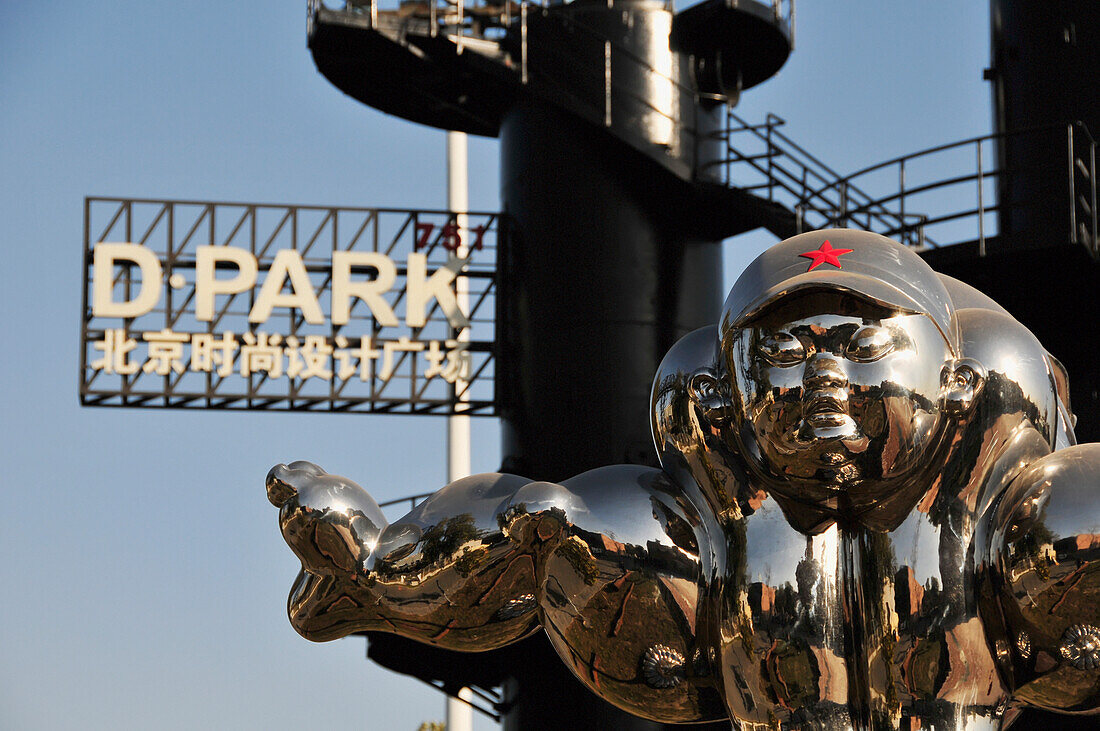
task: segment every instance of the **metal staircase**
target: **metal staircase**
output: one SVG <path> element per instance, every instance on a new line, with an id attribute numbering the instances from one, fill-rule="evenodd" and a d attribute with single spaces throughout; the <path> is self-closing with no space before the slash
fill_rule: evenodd
<path id="1" fill-rule="evenodd" d="M 725 185 L 747 191 L 794 212 L 797 232 L 819 228 L 852 226 L 882 233 L 916 247 L 925 246 L 920 214 L 905 213 L 904 206 L 895 209 L 888 200 L 878 200 L 779 131 L 786 121 L 770 113 L 763 123 L 752 124 L 730 110 L 726 113 L 726 126 L 716 134 L 723 144 L 724 156 L 708 165 L 709 169 L 718 171 L 719 178 Z"/>
<path id="2" fill-rule="evenodd" d="M 798 231 L 830 227 L 852 227 L 880 233 L 920 250 L 974 242 L 981 257 L 999 244 L 1001 214 L 1007 214 L 1013 204 L 999 204 L 997 192 L 1017 171 L 1005 166 L 999 151 L 1008 134 L 993 134 L 950 143 L 894 158 L 843 177 L 778 130 L 785 121 L 770 113 L 762 124 L 751 124 L 729 110 L 727 126 L 719 133 L 726 155 L 711 164 L 724 184 L 750 192 L 794 211 Z M 1072 243 L 1083 245 L 1094 258 L 1100 258 L 1100 231 L 1097 226 L 1096 143 L 1084 123 L 1075 122 L 1065 125 L 1049 126 L 1013 133 L 1035 143 L 1063 139 L 1066 154 L 1062 163 L 1068 182 L 1067 212 Z"/>

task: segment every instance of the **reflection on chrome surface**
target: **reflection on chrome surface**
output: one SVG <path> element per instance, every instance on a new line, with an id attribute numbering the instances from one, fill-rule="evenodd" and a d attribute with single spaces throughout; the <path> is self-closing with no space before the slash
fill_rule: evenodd
<path id="1" fill-rule="evenodd" d="M 449 484 L 391 525 L 363 489 L 304 461 L 273 467 L 266 482 L 284 537 L 303 563 L 289 600 L 290 621 L 303 636 L 320 642 L 363 630 L 386 631 L 453 650 L 489 650 L 543 628 L 566 665 L 595 693 L 628 712 L 666 723 L 732 719 L 744 729 L 991 729 L 1007 727 L 1025 705 L 1070 714 L 1100 710 L 1100 447 L 1075 444 L 1065 373 L 1031 333 L 983 294 L 934 272 L 909 250 L 872 233 L 836 230 L 806 233 L 776 245 L 751 264 L 726 299 L 718 326 L 692 332 L 673 347 L 658 368 L 652 394 L 652 430 L 662 468 L 607 466 L 555 484 L 504 474 L 477 475 Z"/>

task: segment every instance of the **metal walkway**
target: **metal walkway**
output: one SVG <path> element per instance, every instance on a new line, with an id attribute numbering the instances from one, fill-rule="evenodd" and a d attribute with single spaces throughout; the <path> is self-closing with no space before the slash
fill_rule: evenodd
<path id="1" fill-rule="evenodd" d="M 902 156 L 847 175 L 839 173 L 781 132 L 784 120 L 770 113 L 762 123 L 749 123 L 728 108 L 722 129 L 698 137 L 694 129 L 679 130 L 700 146 L 718 144 L 722 150 L 719 159 L 704 163 L 694 171 L 698 182 L 720 183 L 769 202 L 781 214 L 759 221 L 778 236 L 825 227 L 855 227 L 885 235 L 920 250 L 974 242 L 983 256 L 997 246 L 1001 216 L 1008 212 L 999 205 L 997 191 L 1015 171 L 1006 170 L 998 154 L 1005 135 L 988 135 L 943 145 Z M 342 10 L 325 10 L 318 0 L 310 0 L 309 17 L 311 25 L 320 17 L 373 30 L 418 57 L 438 59 L 433 53 L 443 47 L 456 56 L 483 58 L 500 88 L 462 88 L 463 78 L 452 79 L 466 108 L 442 98 L 437 101 L 435 117 L 418 121 L 447 125 L 448 121 L 480 134 L 494 134 L 500 105 L 494 103 L 506 88 L 525 87 L 534 82 L 551 93 L 570 94 L 555 78 L 544 77 L 529 58 L 542 51 L 528 39 L 528 19 L 554 12 L 562 3 L 492 0 L 348 0 Z M 1095 257 L 1100 257 L 1096 201 L 1096 143 L 1084 124 L 1077 122 L 1054 129 L 1047 127 L 1013 133 L 1048 142 L 1052 134 L 1065 140 L 1064 166 L 1069 191 L 1065 208 L 1073 243 L 1082 245 Z M 644 99 L 626 99 L 631 90 L 617 88 L 607 70 L 614 64 L 635 64 L 645 74 L 684 91 L 684 85 L 663 70 L 651 67 L 613 40 L 600 38 L 606 54 L 601 69 L 581 69 L 606 78 L 601 103 L 577 98 L 559 99 L 567 108 L 594 123 L 612 127 L 612 109 L 646 104 Z M 794 29 L 794 0 L 770 0 L 774 20 Z M 716 103 L 737 101 L 728 95 L 691 93 Z M 599 34 L 581 23 L 568 21 L 576 33 Z M 668 125 L 683 125 L 684 121 L 668 116 Z M 663 110 L 647 107 L 644 112 L 663 114 Z"/>

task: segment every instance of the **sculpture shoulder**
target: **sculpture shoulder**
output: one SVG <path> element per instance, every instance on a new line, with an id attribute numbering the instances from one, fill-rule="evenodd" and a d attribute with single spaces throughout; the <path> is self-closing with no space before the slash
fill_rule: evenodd
<path id="1" fill-rule="evenodd" d="M 526 541 L 517 528 L 518 523 L 528 517 L 543 521 L 551 519 L 564 528 L 563 536 L 583 536 L 584 540 L 605 545 L 632 546 L 643 552 L 685 554 L 705 573 L 711 573 L 714 563 L 713 546 L 722 544 L 721 531 L 713 511 L 697 493 L 685 488 L 662 470 L 636 465 L 616 465 L 591 470 L 559 483 L 531 482 L 518 489 L 507 505 L 501 505 L 500 520 L 515 541 Z M 550 527 L 545 522 L 539 531 L 544 537 L 549 535 Z"/>
<path id="2" fill-rule="evenodd" d="M 706 650 L 699 635 L 705 612 L 710 567 L 707 510 L 693 503 L 681 487 L 660 469 L 624 465 L 593 470 L 563 481 L 554 500 L 563 507 L 563 538 L 541 563 L 539 600 L 544 628 L 561 657 L 584 684 L 609 702 L 632 713 L 663 722 L 713 721 L 726 716 L 708 670 L 699 663 Z M 544 499 L 555 491 L 533 483 L 516 494 L 519 502 L 528 491 Z"/>
<path id="3" fill-rule="evenodd" d="M 691 500 L 688 493 L 664 471 L 641 466 L 619 465 L 590 471 L 564 481 L 561 485 L 579 499 L 578 508 L 583 506 L 583 512 L 576 517 L 583 520 L 591 530 L 612 530 L 620 540 L 629 540 L 643 543 L 654 539 L 654 531 L 664 532 L 658 541 L 697 552 L 697 542 L 688 536 L 702 525 L 707 508 Z"/>
<path id="4" fill-rule="evenodd" d="M 997 634 L 990 641 L 1003 651 L 997 653 L 1001 670 L 1018 698 L 1034 706 L 1054 711 L 1077 712 L 1100 710 L 1100 491 L 1095 489 L 1100 470 L 1100 444 L 1084 444 L 1057 451 L 1034 462 L 1015 478 L 989 518 L 988 558 L 979 568 L 979 583 L 985 600 L 996 604 L 995 613 L 982 612 L 988 628 Z"/>

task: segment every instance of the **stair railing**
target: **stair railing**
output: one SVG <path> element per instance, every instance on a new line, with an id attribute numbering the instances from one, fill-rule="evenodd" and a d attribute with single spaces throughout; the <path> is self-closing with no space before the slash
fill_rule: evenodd
<path id="1" fill-rule="evenodd" d="M 757 194 L 771 202 L 782 204 L 795 211 L 797 230 L 855 225 L 864 228 L 869 226 L 880 229 L 904 229 L 908 219 L 916 221 L 920 217 L 907 215 L 883 205 L 874 205 L 871 196 L 848 180 L 835 184 L 842 179 L 841 175 L 778 130 L 786 121 L 771 113 L 763 124 L 750 124 L 729 109 L 724 128 L 714 134 L 724 142 L 724 156 L 704 166 L 704 173 L 717 167 L 722 171 L 719 175 L 723 183 Z M 855 213 L 863 214 L 863 221 L 859 220 Z"/>
<path id="2" fill-rule="evenodd" d="M 1067 125 L 1068 179 L 1071 202 L 1070 211 L 1071 241 L 1084 246 L 1094 258 L 1100 258 L 1100 240 L 1098 240 L 1097 215 L 1096 143 L 1085 124 L 1079 120 Z"/>
<path id="3" fill-rule="evenodd" d="M 1006 205 L 997 201 L 998 188 L 1006 184 L 1012 173 L 1001 168 L 998 155 L 998 147 L 1009 137 L 1034 138 L 1036 146 L 1058 132 L 1057 124 L 1005 133 L 997 133 L 963 140 L 930 148 L 882 162 L 831 182 L 825 189 L 814 191 L 811 197 L 843 196 L 857 182 L 864 187 L 885 190 L 889 193 L 845 208 L 845 216 L 857 225 L 921 248 L 971 241 L 976 242 L 979 256 L 986 256 L 992 238 L 998 234 L 998 215 Z M 1067 153 L 1065 167 L 1067 173 L 1070 241 L 1084 245 L 1094 257 L 1099 255 L 1096 201 L 1096 144 L 1084 123 L 1072 122 L 1065 126 Z M 899 227 L 879 227 L 882 220 L 869 213 L 887 207 L 894 207 L 905 224 Z M 914 208 L 922 211 L 911 225 Z"/>

